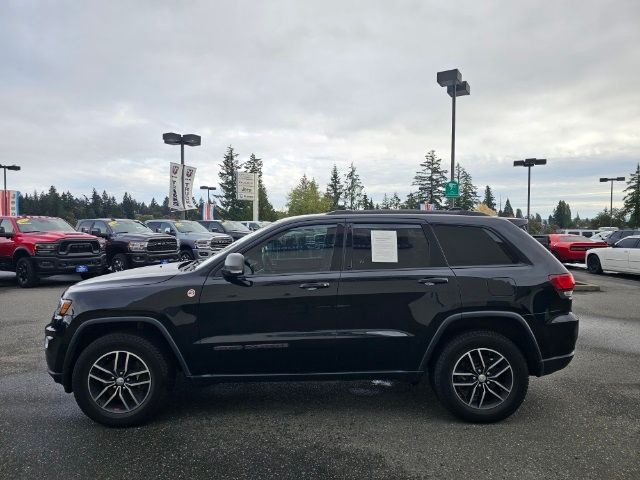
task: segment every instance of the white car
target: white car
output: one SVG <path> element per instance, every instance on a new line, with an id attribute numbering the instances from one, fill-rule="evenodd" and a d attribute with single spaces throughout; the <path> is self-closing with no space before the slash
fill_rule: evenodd
<path id="1" fill-rule="evenodd" d="M 612 231 L 600 231 L 592 236 L 590 240 L 599 241 L 605 241 L 607 237 L 613 233 Z"/>
<path id="2" fill-rule="evenodd" d="M 586 262 L 589 273 L 602 273 L 603 270 L 624 273 L 640 274 L 640 235 L 635 235 L 626 237 L 611 247 L 605 248 L 591 249 L 586 252 Z"/>

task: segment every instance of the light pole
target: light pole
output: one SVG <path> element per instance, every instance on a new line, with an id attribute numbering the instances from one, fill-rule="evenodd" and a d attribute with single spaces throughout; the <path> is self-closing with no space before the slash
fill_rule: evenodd
<path id="1" fill-rule="evenodd" d="M 527 203 L 527 231 L 529 230 L 530 210 L 530 196 L 531 174 L 531 168 L 536 165 L 545 165 L 548 161 L 545 159 L 527 158 L 529 159 L 514 161 L 512 166 L 523 166 L 528 168 L 528 180 Z"/>
<path id="2" fill-rule="evenodd" d="M 184 146 L 186 145 L 194 147 L 201 145 L 201 137 L 194 134 L 186 134 L 182 135 L 171 132 L 169 133 L 163 133 L 163 142 L 169 145 L 180 145 L 181 149 L 181 165 L 183 166 L 182 171 L 182 200 L 183 208 L 185 203 L 184 192 Z M 182 210 L 181 217 L 184 221 L 186 217 L 186 211 Z"/>
<path id="3" fill-rule="evenodd" d="M 610 208 L 609 212 L 610 214 L 610 226 L 611 228 L 613 222 L 612 211 L 613 188 L 613 183 L 616 181 L 625 181 L 625 177 L 613 177 L 609 178 L 600 178 L 600 182 L 611 182 Z"/>
<path id="4" fill-rule="evenodd" d="M 217 187 L 201 186 L 200 189 L 203 190 L 207 190 L 207 205 L 209 205 L 211 204 L 210 197 L 210 191 L 215 191 Z"/>
<path id="5" fill-rule="evenodd" d="M 3 170 L 4 182 L 4 214 L 8 216 L 10 214 L 9 209 L 9 197 L 7 192 L 7 188 L 6 171 L 9 170 L 16 171 L 20 171 L 21 167 L 17 165 L 1 165 L 0 163 L 0 168 L 4 169 Z"/>
<path id="6" fill-rule="evenodd" d="M 450 178 L 453 183 L 454 180 L 455 158 L 455 136 L 456 102 L 456 97 L 470 95 L 470 86 L 467 81 L 462 81 L 462 77 L 460 72 L 457 68 L 452 70 L 442 71 L 437 73 L 437 83 L 441 86 L 447 88 L 447 92 L 452 99 L 452 124 L 451 147 L 451 171 Z M 451 207 L 455 207 L 455 198 L 451 198 Z"/>

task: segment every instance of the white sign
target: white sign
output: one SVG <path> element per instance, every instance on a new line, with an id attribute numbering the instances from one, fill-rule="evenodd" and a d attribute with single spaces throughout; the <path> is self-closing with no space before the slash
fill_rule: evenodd
<path id="1" fill-rule="evenodd" d="M 182 175 L 183 165 L 172 162 L 170 164 L 170 180 L 169 203 L 170 209 L 180 211 L 184 210 L 183 197 L 183 190 Z"/>
<path id="2" fill-rule="evenodd" d="M 248 172 L 237 172 L 237 199 L 242 200 L 255 201 L 255 182 L 256 184 L 255 178 L 256 174 Z"/>
<path id="3" fill-rule="evenodd" d="M 372 262 L 387 263 L 398 263 L 397 234 L 395 230 L 371 230 L 371 242 Z"/>
<path id="4" fill-rule="evenodd" d="M 193 194 L 193 186 L 196 169 L 195 167 L 188 166 L 184 165 L 184 181 L 183 190 L 184 192 L 185 210 L 193 210 L 198 208 L 194 201 Z"/>

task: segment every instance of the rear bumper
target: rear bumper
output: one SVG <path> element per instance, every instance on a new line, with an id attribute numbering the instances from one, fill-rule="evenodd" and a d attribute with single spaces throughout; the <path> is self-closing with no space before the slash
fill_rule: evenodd
<path id="1" fill-rule="evenodd" d="M 543 357 L 540 363 L 540 376 L 550 374 L 567 366 L 573 358 L 579 331 L 579 320 L 577 316 L 570 312 L 569 313 L 558 315 L 547 322 L 541 332 L 542 338 L 541 346 L 544 346 L 543 352 Z"/>
<path id="2" fill-rule="evenodd" d="M 86 266 L 89 272 L 94 273 L 98 273 L 102 271 L 106 263 L 106 255 L 102 255 L 79 257 L 71 257 L 43 256 L 33 256 L 32 260 L 38 274 L 41 275 L 50 275 L 72 273 L 76 273 L 76 267 L 81 266 Z"/>
<path id="3" fill-rule="evenodd" d="M 548 358 L 542 360 L 541 371 L 541 376 L 547 375 L 562 369 L 566 367 L 572 360 L 574 356 L 574 352 L 564 355 Z"/>

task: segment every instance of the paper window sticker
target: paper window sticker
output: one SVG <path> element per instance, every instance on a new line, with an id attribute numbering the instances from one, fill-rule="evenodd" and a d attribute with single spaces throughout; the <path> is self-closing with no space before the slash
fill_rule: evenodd
<path id="1" fill-rule="evenodd" d="M 394 230 L 371 230 L 371 247 L 372 263 L 398 263 L 397 232 Z"/>

